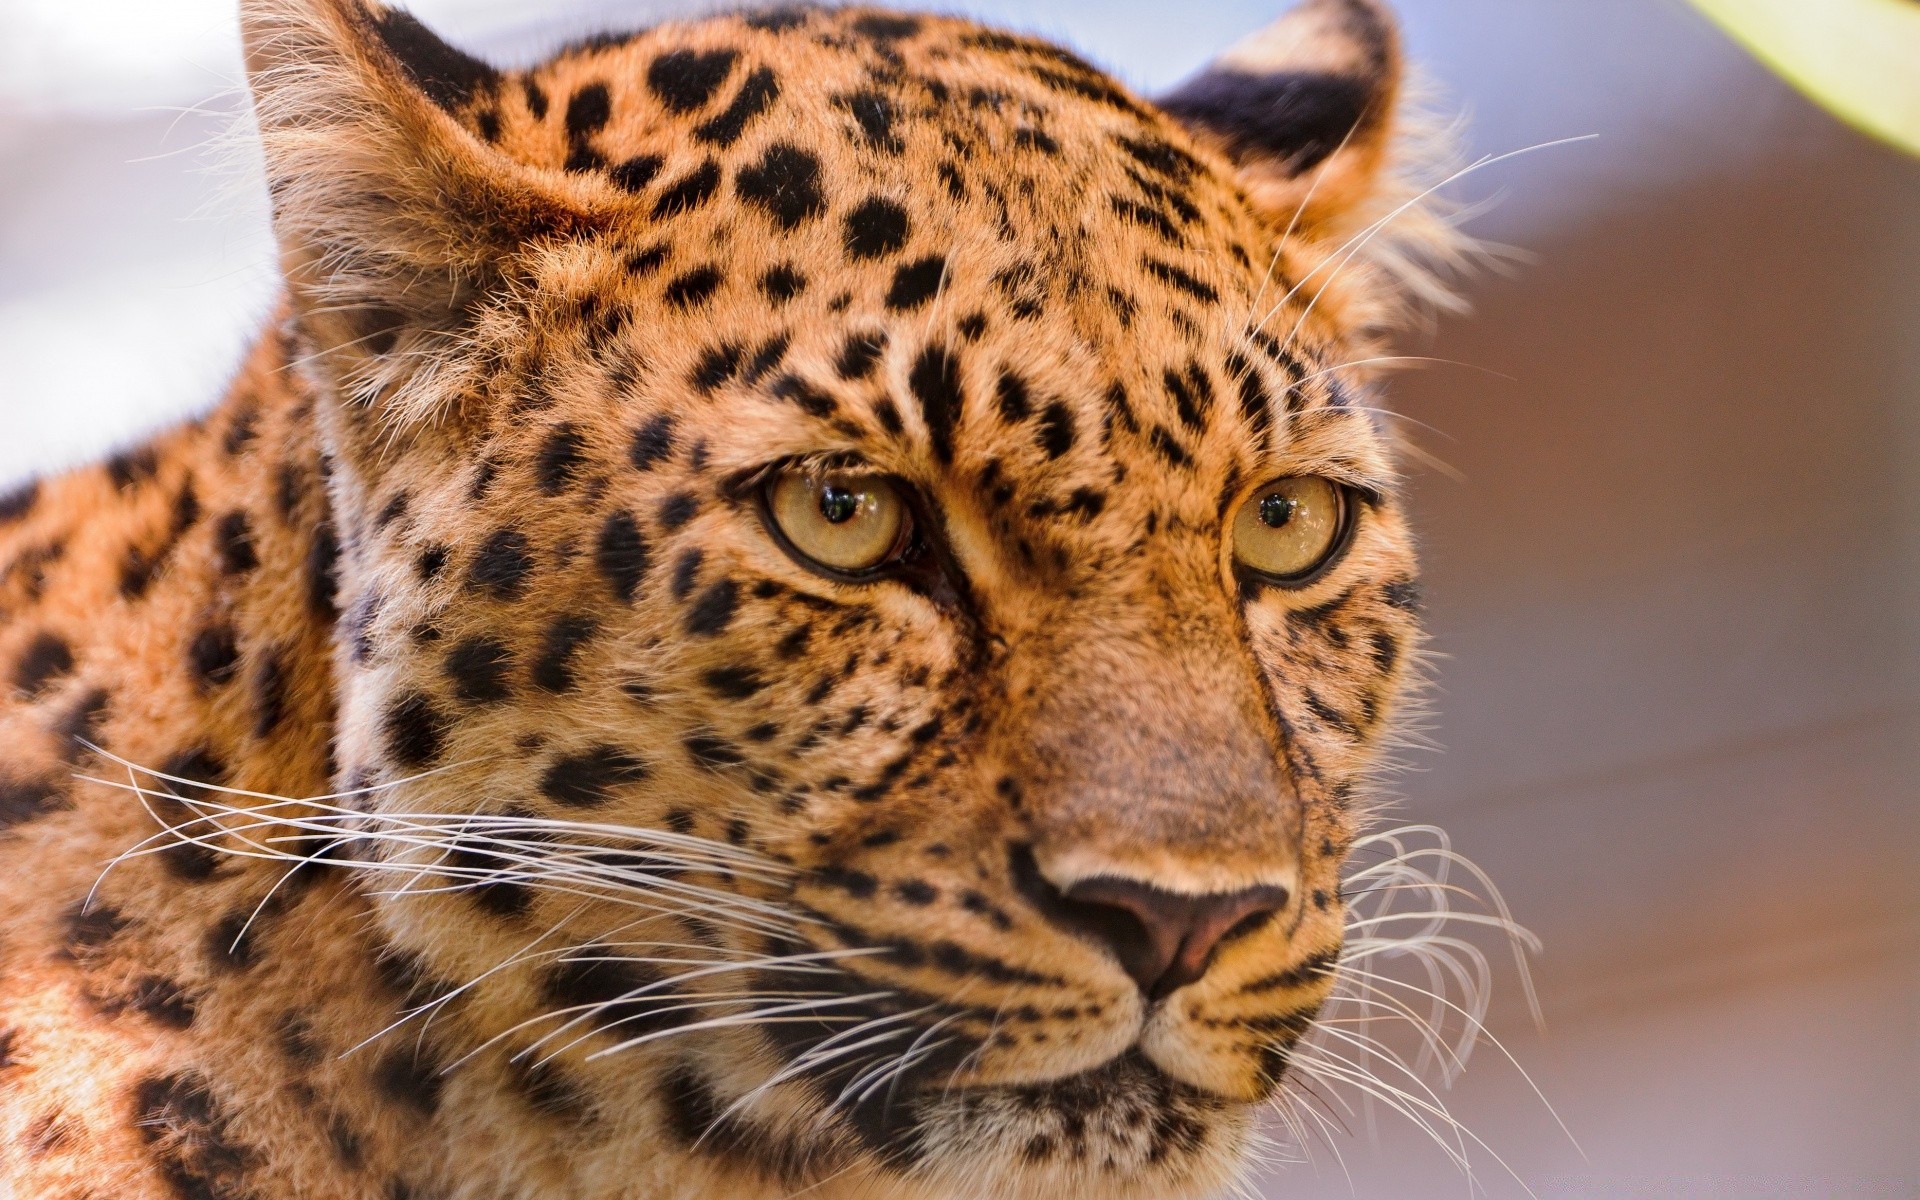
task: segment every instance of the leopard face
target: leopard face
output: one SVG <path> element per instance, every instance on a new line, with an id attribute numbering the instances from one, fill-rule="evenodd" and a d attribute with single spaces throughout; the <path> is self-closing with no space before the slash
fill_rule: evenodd
<path id="1" fill-rule="evenodd" d="M 340 0 L 248 0 L 248 49 L 306 379 L 317 396 L 340 559 L 338 790 L 314 840 L 372 882 L 389 955 L 437 1015 L 428 1041 L 448 1060 L 486 1044 L 539 1063 L 616 1127 L 662 1129 L 702 1169 L 806 1186 L 846 1174 L 908 1193 L 1038 1196 L 1075 1181 L 1111 1196 L 1197 1195 L 1223 1183 L 1335 978 L 1344 925 L 1338 878 L 1417 640 L 1412 549 L 1363 366 L 1401 291 L 1374 251 L 1392 207 L 1397 45 L 1385 15 L 1364 0 L 1316 0 L 1155 106 L 1057 48 L 958 20 L 861 10 L 775 10 L 591 41 L 526 72 L 502 73 L 441 43 L 408 16 Z"/>

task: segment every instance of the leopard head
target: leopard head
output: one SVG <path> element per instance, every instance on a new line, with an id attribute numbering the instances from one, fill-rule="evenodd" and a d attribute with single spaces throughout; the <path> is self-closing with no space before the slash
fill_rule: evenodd
<path id="1" fill-rule="evenodd" d="M 449 1056 L 485 1048 L 563 1075 L 600 1116 L 600 1155 L 676 1160 L 733 1188 L 862 1179 L 890 1194 L 1044 1196 L 1069 1183 L 1112 1197 L 1198 1195 L 1232 1177 L 1254 1120 L 1336 980 L 1344 931 L 1339 879 L 1417 644 L 1414 558 L 1365 363 L 1414 284 L 1395 264 L 1446 245 L 1394 160 L 1401 67 L 1395 27 L 1374 0 L 1311 0 L 1154 104 L 1056 46 L 957 20 L 857 9 L 773 9 L 586 41 L 526 71 L 504 72 L 442 42 L 407 14 L 346 0 L 244 0 L 248 56 L 297 339 L 326 449 L 345 612 L 337 634 L 341 855 L 367 869 L 385 939 L 441 1015 L 431 1033 Z"/>

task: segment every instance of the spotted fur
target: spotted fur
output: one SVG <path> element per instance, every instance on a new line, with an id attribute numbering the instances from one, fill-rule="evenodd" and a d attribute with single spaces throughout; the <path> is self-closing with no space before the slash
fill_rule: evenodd
<path id="1" fill-rule="evenodd" d="M 244 31 L 289 293 L 220 406 L 148 445 L 0 498 L 0 1191 L 28 1198 L 778 1197 L 1201 1196 L 1234 1177 L 1254 1118 L 1332 985 L 1343 935 L 1338 876 L 1417 644 L 1415 564 L 1363 361 L 1408 294 L 1407 254 L 1447 249 L 1396 173 L 1397 42 L 1372 0 L 1313 0 L 1156 105 L 1060 48 L 953 19 L 858 9 L 776 9 L 587 40 L 526 71 L 499 71 L 443 43 L 409 15 L 348 0 L 243 0 Z M 831 581 L 788 557 L 763 526 L 754 488 L 769 469 L 793 461 L 863 462 L 912 486 L 927 550 L 918 567 L 869 584 Z M 1198 981 L 1150 999 L 1062 896 L 1072 881 L 1109 874 L 1189 897 L 1262 885 L 1286 900 L 1224 943 Z M 1288 590 L 1236 573 L 1224 528 L 1252 488 L 1295 473 L 1336 476 L 1361 499 L 1350 546 L 1320 579 Z"/>

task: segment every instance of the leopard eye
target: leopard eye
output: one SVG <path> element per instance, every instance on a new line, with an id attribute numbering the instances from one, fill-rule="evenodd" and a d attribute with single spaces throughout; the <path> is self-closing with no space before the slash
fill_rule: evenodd
<path id="1" fill-rule="evenodd" d="M 878 475 L 847 473 L 811 473 L 792 469 L 773 478 L 767 493 L 767 510 L 776 528 L 792 550 L 808 562 L 833 572 L 855 574 L 870 571 L 898 556 L 905 547 L 910 525 L 906 503 L 895 485 Z"/>
<path id="2" fill-rule="evenodd" d="M 1318 475 L 1280 479 L 1256 491 L 1241 507 L 1233 522 L 1233 547 L 1237 563 L 1276 584 L 1300 586 L 1311 580 L 1342 548 L 1347 525 L 1348 493 L 1339 485 Z"/>

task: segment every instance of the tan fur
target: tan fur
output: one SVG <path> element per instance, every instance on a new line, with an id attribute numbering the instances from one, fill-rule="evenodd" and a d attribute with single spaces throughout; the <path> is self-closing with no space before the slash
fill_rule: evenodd
<path id="1" fill-rule="evenodd" d="M 1343 930 L 1338 878 L 1416 643 L 1412 554 L 1363 368 L 1400 285 L 1347 241 L 1404 196 L 1390 181 L 1397 47 L 1375 80 L 1382 103 L 1328 161 L 1322 186 L 1177 124 L 1064 53 L 959 21 L 851 10 L 668 26 L 430 95 L 355 0 L 247 0 L 242 11 L 290 297 L 219 409 L 147 447 L 9 499 L 0 548 L 0 1191 L 41 1198 L 741 1198 L 1202 1196 L 1236 1175 L 1255 1114 L 1329 989 Z M 749 481 L 778 462 L 852 456 L 917 488 L 962 585 L 835 584 L 786 557 L 761 525 Z M 1204 978 L 1150 1005 L 1103 945 L 1050 922 L 1021 880 L 1021 854 L 1057 889 L 1100 874 L 1191 895 L 1279 884 L 1287 910 L 1223 947 Z M 1224 527 L 1254 488 L 1290 474 L 1326 474 L 1368 492 L 1349 550 L 1325 577 L 1297 591 L 1241 584 Z M 1315 69 L 1356 70 L 1328 16 L 1382 20 L 1371 3 L 1320 1 L 1247 54 L 1294 48 Z M 797 987 L 873 1021 L 869 1049 L 779 1074 L 849 1024 L 798 1024 Z M 524 831 L 507 856 L 456 823 L 468 813 Z M 696 967 L 840 954 L 809 973 Z M 850 218 L 882 200 L 907 215 L 904 237 Z M 649 75 L 672 52 L 697 68 L 663 90 Z M 728 129 L 725 113 L 755 88 L 778 93 Z"/>

